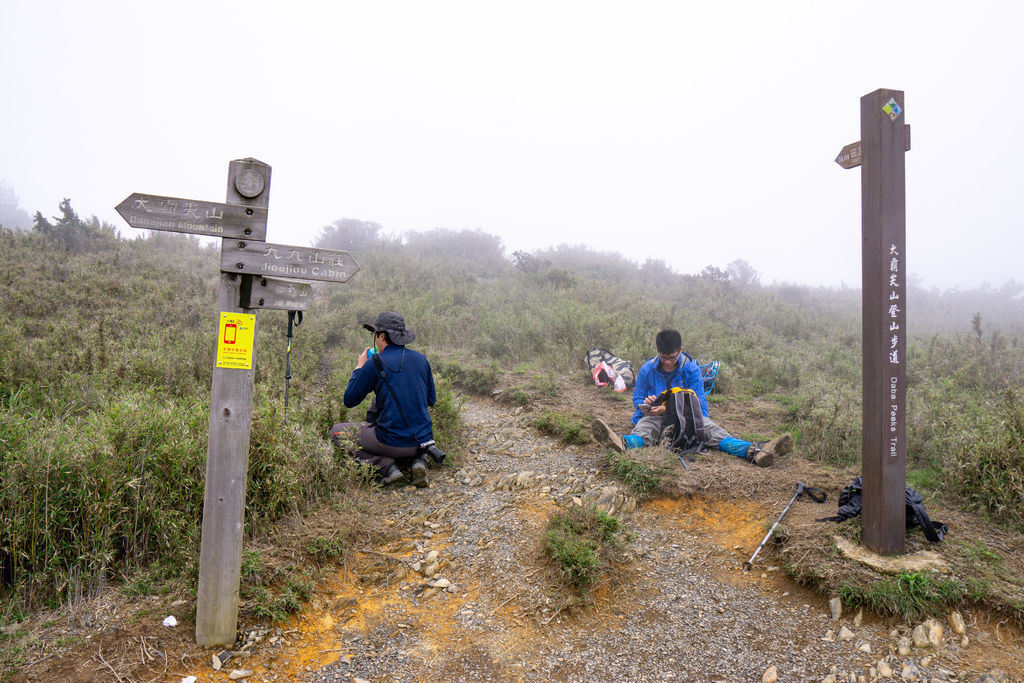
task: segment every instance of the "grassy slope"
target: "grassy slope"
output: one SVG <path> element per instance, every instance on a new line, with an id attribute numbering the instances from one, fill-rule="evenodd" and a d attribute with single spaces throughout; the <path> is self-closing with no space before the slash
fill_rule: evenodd
<path id="1" fill-rule="evenodd" d="M 802 438 L 801 452 L 826 462 L 851 463 L 859 460 L 859 319 L 847 293 L 790 288 L 741 287 L 710 277 L 679 277 L 655 261 L 640 267 L 614 256 L 566 247 L 537 255 L 529 268 L 517 269 L 506 259 L 498 240 L 481 233 L 438 231 L 401 243 L 372 236 L 354 251 L 364 271 L 346 285 L 325 285 L 293 342 L 291 400 L 286 423 L 283 408 L 285 313 L 262 312 L 246 520 L 250 535 L 290 510 L 360 481 L 323 439 L 326 427 L 347 417 L 339 396 L 357 352 L 368 340 L 358 323 L 385 309 L 400 310 L 417 333 L 417 343 L 449 377 L 480 389 L 495 376 L 526 365 L 542 373 L 578 369 L 589 345 L 603 346 L 638 364 L 651 355 L 652 335 L 662 327 L 677 327 L 694 357 L 721 360 L 725 368 L 716 391 L 727 397 L 765 396 L 786 406 L 788 426 Z M 3 475 L 0 491 L 0 551 L 7 611 L 68 599 L 109 577 L 147 572 L 157 577 L 195 569 L 210 379 L 214 349 L 216 252 L 187 238 L 163 235 L 129 243 L 74 217 L 58 235 L 0 233 L 0 441 Z M 910 480 L 927 493 L 941 491 L 1016 528 L 1024 524 L 1024 416 L 1011 389 L 1024 379 L 1024 347 L 1015 335 L 982 332 L 980 324 L 974 333 L 914 340 L 910 352 Z M 436 415 L 441 445 L 456 450 L 457 400 L 442 380 L 443 404 Z"/>

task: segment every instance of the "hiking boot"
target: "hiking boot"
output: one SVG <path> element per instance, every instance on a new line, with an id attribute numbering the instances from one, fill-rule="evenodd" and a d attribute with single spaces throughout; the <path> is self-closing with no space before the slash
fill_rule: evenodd
<path id="1" fill-rule="evenodd" d="M 619 453 L 625 453 L 626 447 L 623 438 L 602 420 L 598 419 L 594 419 L 592 423 L 592 432 L 595 439 L 600 443 L 605 443 Z"/>
<path id="2" fill-rule="evenodd" d="M 792 436 L 788 433 L 783 433 L 765 444 L 762 450 L 770 452 L 777 457 L 781 457 L 789 453 L 793 444 Z"/>
<path id="3" fill-rule="evenodd" d="M 775 457 L 780 457 L 787 454 L 790 450 L 792 446 L 792 436 L 788 433 L 784 433 L 768 442 L 757 442 L 753 443 L 748 447 L 747 458 L 757 466 L 765 467 L 769 467 L 774 464 Z"/>
<path id="4" fill-rule="evenodd" d="M 396 465 L 391 465 L 383 476 L 379 482 L 381 486 L 386 486 L 397 483 L 403 482 L 407 480 L 407 475 L 400 470 Z"/>
<path id="5" fill-rule="evenodd" d="M 677 435 L 677 425 L 671 424 L 664 428 L 659 439 L 659 446 L 663 448 L 670 449 Z"/>
<path id="6" fill-rule="evenodd" d="M 422 488 L 428 486 L 426 477 L 427 469 L 427 464 L 422 457 L 414 459 L 410 469 L 410 475 L 411 483 L 418 488 Z"/>
<path id="7" fill-rule="evenodd" d="M 446 453 L 443 451 L 432 442 L 425 450 L 423 456 L 426 460 L 427 466 L 435 468 L 441 468 L 446 457 Z"/>

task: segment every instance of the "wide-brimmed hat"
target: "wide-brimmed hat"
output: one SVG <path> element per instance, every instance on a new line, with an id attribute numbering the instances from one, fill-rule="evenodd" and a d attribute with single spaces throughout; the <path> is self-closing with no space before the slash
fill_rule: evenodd
<path id="1" fill-rule="evenodd" d="M 392 344 L 405 345 L 410 343 L 415 340 L 415 335 L 411 330 L 407 328 L 403 317 L 395 312 L 386 311 L 379 314 L 376 320 L 371 324 L 364 323 L 363 327 L 368 330 L 375 333 L 380 332 L 387 332 Z"/>

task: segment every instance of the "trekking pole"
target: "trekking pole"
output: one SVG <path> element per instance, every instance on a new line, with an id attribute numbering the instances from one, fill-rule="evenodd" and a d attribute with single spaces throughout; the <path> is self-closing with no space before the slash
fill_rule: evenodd
<path id="1" fill-rule="evenodd" d="M 289 382 L 291 378 L 290 365 L 291 343 L 293 335 L 293 321 L 295 326 L 301 325 L 302 319 L 302 310 L 298 311 L 288 311 L 287 345 L 286 356 L 285 392 L 284 405 L 284 415 L 287 420 L 287 409 L 289 401 Z"/>
<path id="2" fill-rule="evenodd" d="M 809 496 L 818 503 L 824 503 L 828 496 L 822 491 L 813 487 L 806 487 L 803 482 L 796 482 L 796 491 L 791 499 L 776 521 L 771 527 L 749 560 L 743 564 L 744 571 L 749 571 L 755 558 L 772 535 L 776 528 L 797 498 L 806 491 Z"/>

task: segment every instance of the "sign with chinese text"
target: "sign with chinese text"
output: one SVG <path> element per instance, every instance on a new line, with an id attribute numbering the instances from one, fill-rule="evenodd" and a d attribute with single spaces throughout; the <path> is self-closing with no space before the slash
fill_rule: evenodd
<path id="1" fill-rule="evenodd" d="M 209 202 L 169 197 L 133 193 L 114 208 L 131 227 L 210 236 L 262 240 L 266 237 L 268 209 L 244 205 Z"/>
<path id="2" fill-rule="evenodd" d="M 344 282 L 351 278 L 360 269 L 350 254 L 345 251 L 238 240 L 223 240 L 221 271 L 227 273 L 250 274 L 260 276 L 280 276 L 308 280 Z"/>
<path id="3" fill-rule="evenodd" d="M 300 311 L 308 310 L 313 300 L 313 289 L 310 283 L 293 280 L 265 277 L 252 277 L 243 282 L 241 293 L 240 307 L 251 309 L 270 309 Z M 251 283 L 247 288 L 246 283 Z"/>
<path id="4" fill-rule="evenodd" d="M 256 315 L 230 312 L 221 312 L 218 337 L 216 368 L 252 369 Z"/>
<path id="5" fill-rule="evenodd" d="M 861 165 L 862 161 L 862 145 L 861 140 L 844 146 L 834 161 L 845 169 L 853 168 Z M 910 125 L 905 125 L 905 151 L 910 151 L 911 147 L 910 129 Z"/>

